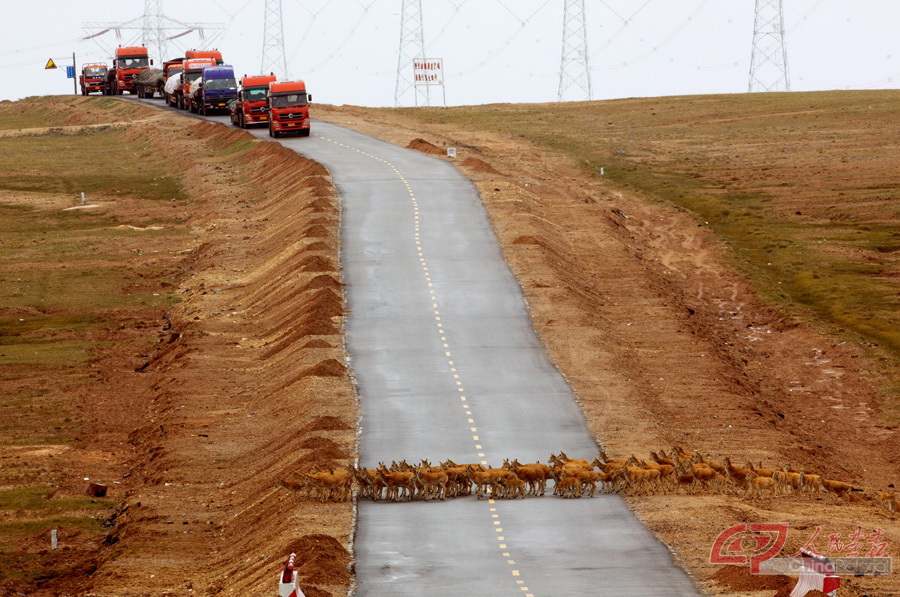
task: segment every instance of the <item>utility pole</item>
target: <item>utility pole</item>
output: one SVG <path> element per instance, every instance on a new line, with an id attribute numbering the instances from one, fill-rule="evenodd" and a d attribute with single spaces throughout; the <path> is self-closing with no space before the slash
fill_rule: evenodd
<path id="1" fill-rule="evenodd" d="M 395 91 L 395 106 L 401 106 L 403 100 L 412 94 L 415 106 L 430 106 L 428 86 L 415 84 L 413 72 L 413 60 L 425 58 L 422 4 L 421 0 L 402 0 L 400 42 Z"/>
<path id="2" fill-rule="evenodd" d="M 569 98 L 578 101 L 592 100 L 592 93 L 587 42 L 587 33 L 584 0 L 565 0 L 563 27 L 562 51 L 558 97 L 558 101 L 562 102 Z"/>
<path id="3" fill-rule="evenodd" d="M 753 42 L 748 92 L 790 91 L 784 24 L 783 7 L 783 0 L 756 0 Z"/>
<path id="4" fill-rule="evenodd" d="M 265 0 L 263 48 L 260 73 L 274 72 L 279 79 L 287 78 L 287 68 L 284 41 L 284 34 L 282 14 L 282 0 Z"/>

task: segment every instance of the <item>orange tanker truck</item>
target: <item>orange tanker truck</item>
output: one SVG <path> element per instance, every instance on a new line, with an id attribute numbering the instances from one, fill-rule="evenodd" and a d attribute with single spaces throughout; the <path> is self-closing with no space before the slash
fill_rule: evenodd
<path id="1" fill-rule="evenodd" d="M 269 117 L 269 136 L 278 137 L 285 133 L 295 133 L 301 136 L 310 136 L 309 102 L 313 99 L 307 93 L 304 81 L 294 81 L 292 82 L 273 82 L 269 84 L 266 109 Z"/>
<path id="2" fill-rule="evenodd" d="M 82 71 L 79 77 L 79 82 L 82 95 L 87 95 L 94 91 L 98 91 L 105 95 L 106 84 L 108 69 L 107 64 L 102 62 L 88 63 L 83 64 Z"/>
<path id="3" fill-rule="evenodd" d="M 134 81 L 141 71 L 150 68 L 152 61 L 149 57 L 147 47 L 123 47 L 119 46 L 116 50 L 113 66 L 107 73 L 107 86 L 106 93 L 110 95 L 122 94 L 126 91 L 135 93 Z"/>
<path id="4" fill-rule="evenodd" d="M 228 108 L 232 124 L 241 128 L 246 128 L 255 124 L 265 124 L 269 121 L 266 109 L 269 84 L 276 81 L 275 75 L 271 73 L 267 75 L 258 75 L 252 76 L 244 75 L 241 81 L 241 88 L 235 101 L 229 103 Z"/>

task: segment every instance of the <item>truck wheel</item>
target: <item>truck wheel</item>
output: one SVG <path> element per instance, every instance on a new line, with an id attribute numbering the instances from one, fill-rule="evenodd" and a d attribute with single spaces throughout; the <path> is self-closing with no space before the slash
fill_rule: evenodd
<path id="1" fill-rule="evenodd" d="M 299 132 L 299 136 L 303 137 L 307 137 L 310 135 L 311 129 L 301 129 Z"/>

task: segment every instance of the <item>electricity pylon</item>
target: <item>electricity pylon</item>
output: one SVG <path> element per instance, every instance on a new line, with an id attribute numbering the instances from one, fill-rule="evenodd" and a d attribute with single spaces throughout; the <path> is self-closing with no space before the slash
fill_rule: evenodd
<path id="1" fill-rule="evenodd" d="M 413 65 L 414 60 L 425 58 L 422 4 L 421 0 L 402 0 L 400 42 L 395 91 L 395 106 L 401 106 L 403 100 L 412 95 L 415 106 L 430 106 L 428 86 L 415 84 L 414 80 Z"/>
<path id="2" fill-rule="evenodd" d="M 280 80 L 287 77 L 287 68 L 284 41 L 284 32 L 282 14 L 282 0 L 265 0 L 263 48 L 260 73 L 273 72 Z"/>
<path id="3" fill-rule="evenodd" d="M 151 57 L 155 57 L 160 65 L 167 57 L 167 41 L 187 34 L 196 30 L 203 37 L 205 31 L 224 31 L 224 23 L 185 23 L 166 16 L 162 11 L 162 0 L 145 0 L 144 15 L 122 23 L 102 22 L 83 22 L 81 26 L 88 35 L 84 39 L 96 38 L 110 31 L 115 31 L 117 36 L 121 35 L 121 30 L 141 30 L 141 43 L 147 47 Z M 173 35 L 168 34 L 173 32 L 179 32 Z"/>
<path id="4" fill-rule="evenodd" d="M 592 99 L 591 79 L 588 58 L 587 35 L 584 0 L 565 0 L 563 27 L 562 51 L 558 97 L 558 101 L 564 101 L 568 98 L 578 101 Z"/>
<path id="5" fill-rule="evenodd" d="M 787 55 L 784 37 L 785 37 L 783 9 L 782 0 L 756 0 L 753 42 L 748 90 L 751 92 L 790 91 Z"/>

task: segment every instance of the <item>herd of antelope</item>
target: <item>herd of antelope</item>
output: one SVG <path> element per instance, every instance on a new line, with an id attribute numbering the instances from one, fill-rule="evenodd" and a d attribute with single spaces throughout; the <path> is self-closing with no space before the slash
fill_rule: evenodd
<path id="1" fill-rule="evenodd" d="M 553 494 L 563 498 L 593 497 L 598 490 L 605 493 L 618 492 L 633 496 L 648 495 L 654 493 L 727 493 L 752 498 L 797 495 L 817 496 L 823 494 L 829 499 L 862 500 L 850 484 L 788 467 L 777 469 L 747 463 L 743 466 L 734 465 L 727 456 L 722 463 L 708 459 L 696 451 L 689 452 L 675 446 L 668 455 L 665 451 L 650 452 L 651 460 L 641 460 L 633 455 L 626 459 L 610 459 L 603 451 L 592 461 L 570 458 L 563 452 L 551 455 L 547 464 L 538 463 L 522 464 L 515 460 L 505 460 L 501 468 L 491 468 L 476 464 L 458 464 L 450 460 L 434 465 L 424 459 L 417 465 L 393 461 L 389 467 L 383 463 L 373 469 L 333 469 L 304 473 L 298 482 L 283 482 L 289 489 L 305 491 L 310 498 L 322 501 L 345 501 L 351 498 L 355 487 L 360 498 L 395 501 L 444 499 L 475 494 L 477 498 L 513 499 L 544 495 L 549 481 L 554 480 Z M 892 513 L 900 507 L 894 495 L 882 493 L 879 497 Z"/>

